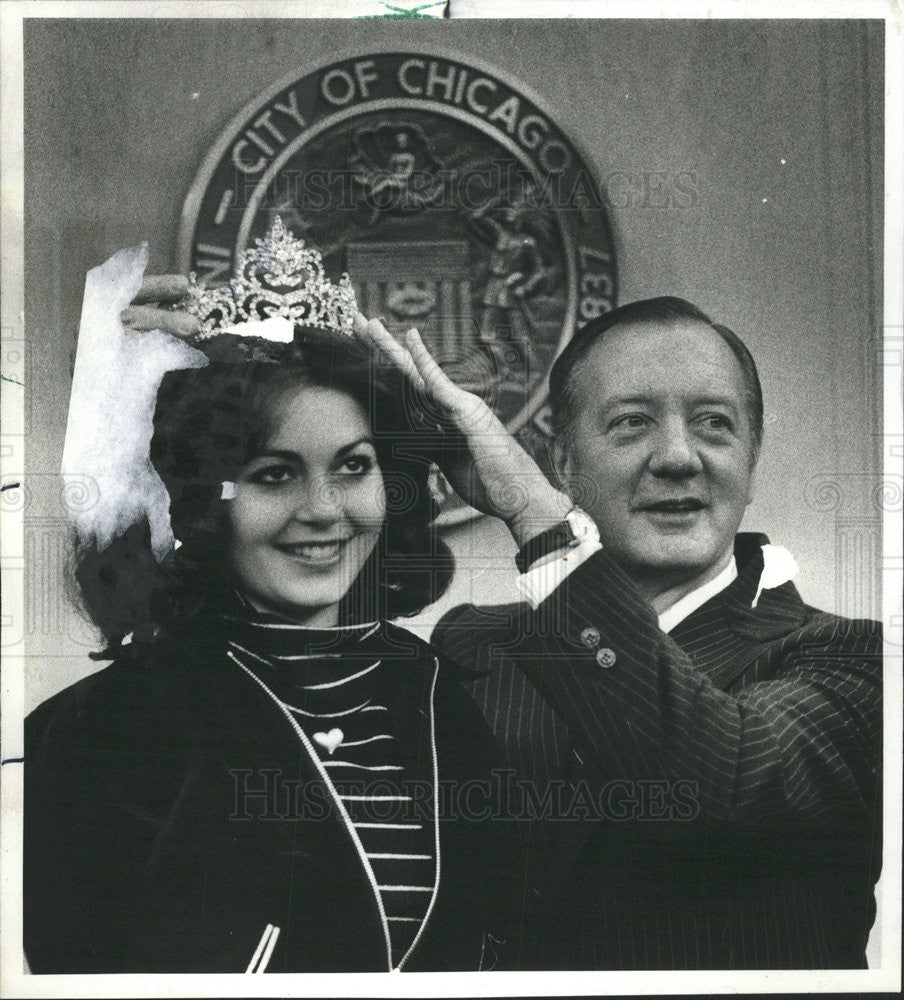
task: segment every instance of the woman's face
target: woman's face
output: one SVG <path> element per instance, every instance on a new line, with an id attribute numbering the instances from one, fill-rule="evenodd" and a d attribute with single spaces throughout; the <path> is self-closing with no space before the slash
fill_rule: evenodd
<path id="1" fill-rule="evenodd" d="M 228 501 L 232 564 L 249 600 L 259 610 L 278 613 L 304 624 L 333 626 L 338 620 L 338 606 L 376 545 L 386 514 L 386 495 L 367 413 L 355 399 L 343 391 L 317 387 L 301 387 L 285 392 L 279 405 L 274 430 L 262 447 L 240 470 L 235 497 Z"/>

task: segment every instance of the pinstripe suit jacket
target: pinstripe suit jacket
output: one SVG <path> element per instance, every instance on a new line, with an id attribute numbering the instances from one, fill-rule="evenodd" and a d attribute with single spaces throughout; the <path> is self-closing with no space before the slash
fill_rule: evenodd
<path id="1" fill-rule="evenodd" d="M 864 967 L 866 940 L 875 915 L 873 889 L 880 863 L 881 640 L 878 623 L 842 619 L 806 606 L 791 583 L 762 593 L 756 610 L 751 607 L 762 568 L 761 536 L 737 536 L 738 578 L 666 635 L 658 629 L 657 617 L 606 553 L 594 555 L 534 612 L 526 606 L 454 608 L 439 624 L 432 640 L 452 657 L 484 674 L 471 688 L 515 769 L 523 814 L 541 818 L 531 823 L 523 910 L 506 961 L 519 968 L 771 968 Z"/>

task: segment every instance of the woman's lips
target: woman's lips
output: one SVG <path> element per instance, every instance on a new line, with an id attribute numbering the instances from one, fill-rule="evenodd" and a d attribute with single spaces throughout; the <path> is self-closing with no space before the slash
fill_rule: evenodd
<path id="1" fill-rule="evenodd" d="M 310 565 L 325 566 L 338 562 L 349 539 L 318 542 L 304 542 L 276 544 L 277 549 L 292 558 Z"/>

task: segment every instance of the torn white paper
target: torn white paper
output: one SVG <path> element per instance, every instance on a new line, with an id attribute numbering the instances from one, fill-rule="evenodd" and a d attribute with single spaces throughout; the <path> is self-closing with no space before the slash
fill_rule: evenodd
<path id="1" fill-rule="evenodd" d="M 279 343 L 292 343 L 294 336 L 294 325 L 292 321 L 282 316 L 273 316 L 260 320 L 250 320 L 225 328 L 223 332 L 244 337 L 256 337 Z"/>
<path id="2" fill-rule="evenodd" d="M 62 465 L 64 481 L 82 481 L 96 497 L 96 503 L 70 506 L 69 515 L 81 541 L 95 540 L 100 550 L 144 516 L 149 520 L 153 553 L 159 561 L 174 545 L 169 515 L 169 496 L 149 458 L 156 394 L 165 372 L 207 366 L 206 356 L 174 337 L 159 331 L 135 333 L 124 329 L 119 317 L 139 290 L 148 258 L 148 245 L 122 250 L 87 274 Z"/>
<path id="3" fill-rule="evenodd" d="M 799 571 L 799 567 L 791 553 L 782 545 L 763 544 L 762 549 L 764 564 L 755 597 L 751 605 L 752 608 L 756 608 L 761 594 L 764 589 L 773 589 L 793 579 Z"/>

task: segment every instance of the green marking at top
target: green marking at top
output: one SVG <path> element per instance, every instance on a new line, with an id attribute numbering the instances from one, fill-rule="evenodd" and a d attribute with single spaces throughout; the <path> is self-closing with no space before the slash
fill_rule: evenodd
<path id="1" fill-rule="evenodd" d="M 19 385 L 23 385 L 25 384 L 18 380 L 5 375 L 0 375 L 0 378 L 5 381 L 11 382 Z"/>
<path id="2" fill-rule="evenodd" d="M 400 7 L 384 2 L 383 4 L 391 13 L 357 15 L 357 19 L 370 19 L 374 18 L 389 19 L 421 19 L 425 18 L 430 19 L 436 19 L 438 15 L 419 13 L 427 8 L 445 5 L 445 0 L 436 0 L 436 2 L 432 2 L 421 4 L 415 7 L 407 8 Z"/>

